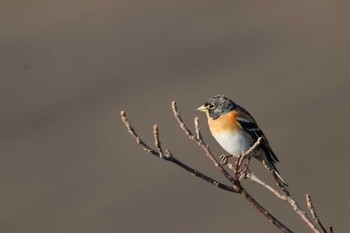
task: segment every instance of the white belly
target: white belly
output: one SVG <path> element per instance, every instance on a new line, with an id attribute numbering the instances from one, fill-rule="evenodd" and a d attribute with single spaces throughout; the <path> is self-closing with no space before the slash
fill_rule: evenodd
<path id="1" fill-rule="evenodd" d="M 246 133 L 231 132 L 227 131 L 228 132 L 223 132 L 215 134 L 213 134 L 214 137 L 221 146 L 230 154 L 236 157 L 238 157 L 249 149 L 252 145 L 252 141 L 249 135 Z"/>

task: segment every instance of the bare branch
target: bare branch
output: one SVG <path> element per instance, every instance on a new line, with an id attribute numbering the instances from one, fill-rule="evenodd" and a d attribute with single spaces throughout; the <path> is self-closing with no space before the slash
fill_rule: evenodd
<path id="1" fill-rule="evenodd" d="M 327 227 L 329 228 L 329 232 L 331 233 L 335 233 L 333 231 L 333 227 L 331 226 Z"/>
<path id="2" fill-rule="evenodd" d="M 203 141 L 203 139 L 200 131 L 199 122 L 199 118 L 197 117 L 195 117 L 194 120 L 195 129 L 196 133 L 196 137 L 199 141 Z"/>
<path id="3" fill-rule="evenodd" d="M 290 194 L 289 192 L 285 192 L 282 194 L 280 193 L 269 185 L 262 181 L 252 173 L 249 173 L 245 174 L 245 178 L 246 178 L 257 183 L 261 185 L 282 200 L 286 201 L 287 202 L 291 205 L 293 209 L 300 217 L 310 228 L 313 232 L 318 233 L 320 232 L 303 210 L 300 207 Z M 276 180 L 278 180 L 277 177 Z"/>
<path id="4" fill-rule="evenodd" d="M 156 150 L 153 149 L 145 143 L 138 135 L 127 118 L 125 112 L 121 110 L 121 118 L 129 133 L 140 146 L 147 152 L 167 161 L 171 162 L 179 166 L 193 175 L 202 179 L 212 184 L 217 187 L 227 191 L 241 194 L 241 196 L 245 198 L 248 203 L 252 205 L 261 213 L 273 224 L 281 230 L 281 231 L 290 233 L 293 232 L 273 216 L 263 207 L 245 190 L 241 184 L 240 179 L 243 178 L 251 180 L 259 184 L 268 190 L 280 199 L 289 203 L 294 210 L 309 227 L 313 232 L 318 233 L 322 232 L 312 222 L 298 204 L 292 197 L 284 184 L 281 183 L 272 169 L 270 169 L 265 165 L 266 169 L 271 173 L 278 187 L 281 189 L 282 193 L 281 193 L 261 180 L 259 178 L 249 171 L 249 161 L 245 164 L 245 169 L 241 170 L 242 163 L 248 156 L 260 143 L 262 138 L 258 139 L 251 148 L 239 157 L 234 165 L 228 164 L 229 168 L 233 170 L 235 176 L 231 176 L 213 155 L 208 146 L 204 141 L 200 130 L 198 117 L 194 117 L 195 135 L 192 133 L 183 121 L 177 109 L 176 101 L 172 101 L 172 108 L 175 118 L 178 122 L 180 127 L 185 133 L 189 139 L 196 143 L 204 152 L 207 158 L 212 162 L 219 172 L 223 174 L 232 184 L 231 186 L 219 182 L 187 165 L 175 158 L 173 154 L 168 149 L 164 153 L 161 145 L 158 126 L 155 124 L 153 128 L 154 142 Z M 328 233 L 321 223 L 317 215 L 311 199 L 309 195 L 307 195 L 307 205 L 315 221 L 321 229 L 323 233 Z M 329 232 L 333 233 L 333 227 L 329 226 Z"/>
<path id="5" fill-rule="evenodd" d="M 203 140 L 199 140 L 198 137 L 193 136 L 192 132 L 188 128 L 183 121 L 177 109 L 177 106 L 175 101 L 172 102 L 172 107 L 175 119 L 178 121 L 180 127 L 185 133 L 189 138 L 191 140 L 201 147 L 205 154 L 214 165 L 225 177 L 227 179 L 233 184 L 233 188 L 245 198 L 248 202 L 248 203 L 252 205 L 261 213 L 273 224 L 277 227 L 284 232 L 292 233 L 292 231 L 283 224 L 272 215 L 263 207 L 252 197 L 250 195 L 241 185 L 239 180 L 232 177 L 216 159 L 210 150 L 208 145 Z M 200 135 L 200 131 L 198 126 L 196 124 L 199 125 L 198 119 L 199 118 L 195 119 L 195 124 L 196 131 L 198 131 L 197 135 Z"/>
<path id="6" fill-rule="evenodd" d="M 257 183 L 261 185 L 271 192 L 279 198 L 286 201 L 287 200 L 286 196 L 282 194 L 275 189 L 271 187 L 271 186 L 267 184 L 263 181 L 258 178 L 254 173 L 246 173 L 244 178 L 246 178 Z"/>
<path id="7" fill-rule="evenodd" d="M 165 160 L 174 163 L 189 172 L 193 175 L 202 179 L 212 184 L 217 187 L 230 192 L 238 192 L 231 186 L 229 186 L 219 182 L 212 178 L 208 176 L 207 176 L 200 172 L 183 163 L 179 160 L 174 157 L 170 151 L 171 150 L 166 150 L 166 154 L 161 157 L 159 152 L 156 151 L 151 148 L 141 139 L 133 128 L 124 111 L 121 111 L 121 118 L 127 129 L 130 135 L 133 137 L 137 144 L 138 144 L 147 152 Z M 154 128 L 154 134 L 156 147 L 159 147 L 159 150 L 162 151 L 160 142 L 159 137 L 159 133 L 157 125 L 155 125 Z"/>
<path id="8" fill-rule="evenodd" d="M 183 129 L 183 130 L 189 138 L 197 143 L 198 143 L 198 139 L 197 141 L 194 135 L 193 137 L 193 134 L 191 132 L 184 123 L 181 117 L 179 112 L 177 110 L 177 106 L 176 101 L 172 101 L 172 108 L 174 115 L 176 119 L 180 125 L 180 128 Z"/>
<path id="9" fill-rule="evenodd" d="M 240 156 L 238 160 L 238 164 L 237 164 L 239 168 L 242 164 L 242 163 L 247 156 L 261 143 L 262 137 L 259 137 L 252 147 L 249 148 L 244 154 Z"/>
<path id="10" fill-rule="evenodd" d="M 277 177 L 274 171 L 264 164 L 266 169 L 271 173 L 277 184 L 281 189 L 283 193 L 282 194 L 261 180 L 256 176 L 252 173 L 245 171 L 240 172 L 240 168 L 244 160 L 260 143 L 262 138 L 260 137 L 255 143 L 252 147 L 239 157 L 235 163 L 235 165 L 230 164 L 229 162 L 228 167 L 233 171 L 235 175 L 235 179 L 246 178 L 255 182 L 261 185 L 267 189 L 280 199 L 286 201 L 291 205 L 293 209 L 310 228 L 316 233 L 320 232 L 318 228 L 312 222 L 306 214 L 300 207 L 290 194 L 286 188 L 280 181 Z"/>
<path id="11" fill-rule="evenodd" d="M 257 141 L 255 142 L 251 148 L 250 148 L 240 156 L 239 157 L 235 163 L 235 165 L 233 169 L 234 174 L 236 179 L 240 179 L 240 172 L 239 172 L 243 162 L 248 155 L 261 143 L 262 137 L 259 137 Z M 243 172 L 243 174 L 245 173 L 248 168 L 248 165 L 247 165 Z M 249 161 L 248 162 L 249 164 Z M 232 169 L 232 166 L 231 167 Z"/>
<path id="12" fill-rule="evenodd" d="M 207 176 L 200 172 L 192 168 L 178 160 L 174 157 L 170 151 L 171 150 L 167 150 L 166 152 L 166 156 L 168 156 L 172 158 L 171 161 L 172 162 L 184 169 L 191 173 L 191 174 L 204 180 L 212 184 L 217 187 L 222 189 L 226 191 L 232 192 L 236 192 L 236 190 L 231 186 L 229 186 L 219 182 L 212 178 L 208 176 Z"/>
<path id="13" fill-rule="evenodd" d="M 159 157 L 159 156 L 158 152 L 152 149 L 147 145 L 143 142 L 137 134 L 136 132 L 131 125 L 128 119 L 127 118 L 126 113 L 123 111 L 120 112 L 121 118 L 131 136 L 134 138 L 137 143 L 138 144 L 147 152 L 154 155 Z"/>
<path id="14" fill-rule="evenodd" d="M 312 216 L 314 220 L 320 227 L 323 233 L 327 233 L 327 231 L 323 225 L 320 221 L 319 217 L 318 216 L 315 209 L 310 195 L 308 194 L 306 194 L 306 200 L 308 209 L 309 209 Z"/>
<path id="15" fill-rule="evenodd" d="M 180 127 L 185 133 L 189 138 L 202 148 L 206 155 L 209 159 L 214 165 L 229 181 L 235 185 L 235 180 L 220 164 L 213 155 L 208 147 L 203 140 L 201 140 L 197 139 L 187 127 L 183 121 L 177 109 L 177 105 L 175 101 L 173 101 L 172 104 L 172 108 L 174 115 L 175 118 L 178 122 Z M 239 190 L 237 186 L 237 191 Z"/>
<path id="16" fill-rule="evenodd" d="M 159 131 L 158 126 L 156 123 L 153 128 L 153 132 L 155 141 L 155 145 L 158 151 L 160 159 L 161 158 L 165 157 L 164 156 L 163 151 L 161 147 L 161 144 L 159 138 Z"/>
<path id="17" fill-rule="evenodd" d="M 265 163 L 265 161 L 263 161 L 263 164 L 266 170 L 269 171 L 274 180 L 275 180 L 276 184 L 281 190 L 284 194 L 284 195 L 288 196 L 290 195 L 288 190 L 287 189 L 287 188 L 281 181 L 277 176 L 274 170 Z"/>
<path id="18" fill-rule="evenodd" d="M 251 196 L 247 192 L 244 188 L 243 190 L 241 193 L 241 194 L 248 202 L 248 203 L 252 205 L 261 213 L 273 224 L 277 227 L 283 232 L 288 233 L 293 233 L 293 231 L 292 231 L 278 220 L 273 216 L 263 207 Z"/>
<path id="19" fill-rule="evenodd" d="M 310 228 L 313 232 L 318 233 L 320 232 L 318 228 L 316 226 L 307 215 L 301 208 L 297 202 L 296 202 L 287 189 L 285 185 L 281 183 L 281 182 L 276 175 L 276 173 L 271 169 L 267 166 L 265 164 L 265 167 L 271 174 L 279 188 L 281 189 L 285 197 L 285 200 L 291 205 L 293 209 L 300 217 Z"/>

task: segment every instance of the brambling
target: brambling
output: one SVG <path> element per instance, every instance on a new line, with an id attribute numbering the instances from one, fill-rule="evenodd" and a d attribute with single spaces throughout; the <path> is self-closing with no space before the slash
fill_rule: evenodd
<path id="1" fill-rule="evenodd" d="M 262 131 L 257 124 L 255 120 L 249 112 L 242 107 L 238 105 L 228 98 L 223 95 L 217 95 L 204 102 L 206 103 L 197 109 L 197 110 L 205 112 L 207 116 L 210 130 L 213 136 L 221 146 L 232 156 L 238 157 L 244 153 L 257 141 L 259 137 L 263 137 L 257 148 L 246 158 L 250 159 L 252 157 L 257 159 L 274 172 L 281 183 L 287 186 L 286 182 L 282 178 L 275 165 L 279 161 L 272 149 L 267 139 Z"/>

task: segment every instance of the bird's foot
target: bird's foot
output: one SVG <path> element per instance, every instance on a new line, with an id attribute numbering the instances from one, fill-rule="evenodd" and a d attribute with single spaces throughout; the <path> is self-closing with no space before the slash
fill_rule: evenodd
<path id="1" fill-rule="evenodd" d="M 239 170 L 237 172 L 239 179 L 239 180 L 244 179 L 248 176 L 246 175 L 250 173 L 249 165 L 250 161 L 250 158 L 248 158 L 245 163 L 243 168 L 241 169 L 242 164 L 239 166 Z"/>
<path id="2" fill-rule="evenodd" d="M 232 158 L 232 155 L 228 155 L 222 154 L 220 157 L 221 162 L 221 166 L 222 164 L 223 166 L 227 164 L 228 162 L 228 160 L 231 156 Z"/>
<path id="3" fill-rule="evenodd" d="M 252 158 L 248 158 L 246 161 L 246 162 L 242 171 L 242 172 L 246 174 L 250 172 L 249 167 L 250 159 Z"/>

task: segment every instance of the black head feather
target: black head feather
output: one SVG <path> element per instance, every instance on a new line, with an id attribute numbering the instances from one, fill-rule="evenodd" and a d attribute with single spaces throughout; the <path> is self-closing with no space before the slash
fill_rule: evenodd
<path id="1" fill-rule="evenodd" d="M 205 102 L 204 107 L 206 107 L 208 111 L 209 115 L 212 119 L 216 119 L 222 115 L 223 115 L 235 109 L 237 106 L 234 102 L 225 96 L 223 95 L 217 95 L 210 98 Z"/>

